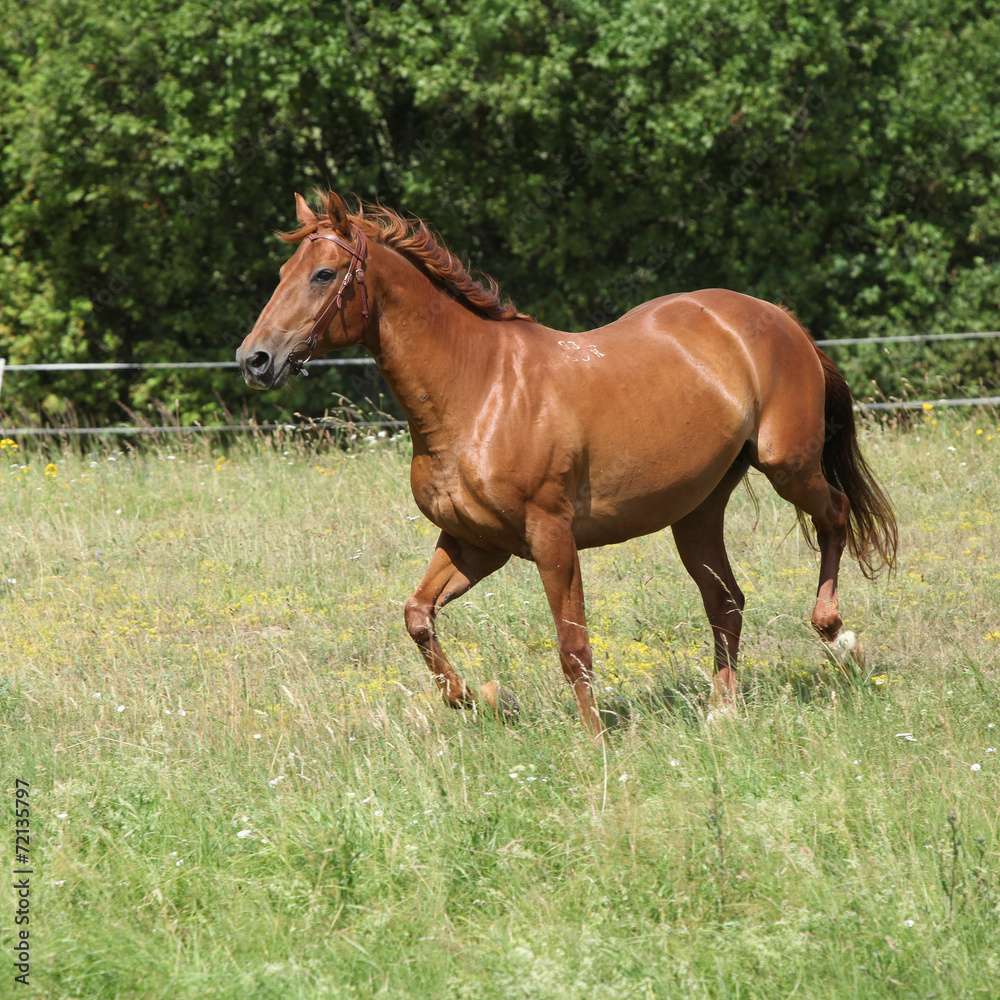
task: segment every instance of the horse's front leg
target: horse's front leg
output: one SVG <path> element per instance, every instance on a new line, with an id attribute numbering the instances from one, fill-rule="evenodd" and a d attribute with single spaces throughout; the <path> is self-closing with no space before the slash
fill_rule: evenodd
<path id="1" fill-rule="evenodd" d="M 593 689 L 592 652 L 586 625 L 584 597 L 578 551 L 570 519 L 558 516 L 538 516 L 529 523 L 528 539 L 531 552 L 538 568 L 555 623 L 561 664 L 564 675 L 573 688 L 583 725 L 596 741 L 603 740 L 603 729 Z"/>
<path id="2" fill-rule="evenodd" d="M 468 707 L 475 703 L 476 697 L 460 676 L 456 673 L 445 655 L 437 638 L 435 626 L 436 614 L 450 601 L 465 594 L 478 582 L 504 565 L 510 558 L 509 554 L 488 552 L 464 542 L 442 531 L 429 566 L 419 587 L 405 605 L 405 619 L 408 632 L 417 644 L 443 696 L 445 703 L 453 708 Z M 489 702 L 494 689 L 490 687 L 482 692 Z"/>

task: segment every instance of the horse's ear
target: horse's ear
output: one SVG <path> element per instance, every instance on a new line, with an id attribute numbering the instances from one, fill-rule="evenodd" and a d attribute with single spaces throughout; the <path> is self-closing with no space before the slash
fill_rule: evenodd
<path id="1" fill-rule="evenodd" d="M 350 237 L 350 224 L 346 207 L 339 195 L 332 191 L 328 191 L 325 201 L 329 222 L 337 232 L 344 237 Z"/>
<path id="2" fill-rule="evenodd" d="M 296 212 L 298 220 L 303 227 L 310 228 L 314 228 L 318 227 L 318 220 L 306 201 L 299 193 L 295 193 L 296 208 Z"/>

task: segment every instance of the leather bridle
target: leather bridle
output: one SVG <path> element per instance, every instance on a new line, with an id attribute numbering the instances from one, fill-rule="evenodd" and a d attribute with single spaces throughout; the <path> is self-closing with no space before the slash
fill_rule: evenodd
<path id="1" fill-rule="evenodd" d="M 352 246 L 335 234 L 323 233 L 310 233 L 307 238 L 312 242 L 321 239 L 330 240 L 351 254 L 351 262 L 337 291 L 313 326 L 308 338 L 300 343 L 305 344 L 306 357 L 300 361 L 289 356 L 289 363 L 297 374 L 308 375 L 303 366 L 312 358 L 312 353 L 321 335 L 330 324 L 336 311 L 343 308 L 343 296 L 352 281 L 356 284 L 361 307 L 363 322 L 367 323 L 369 316 L 369 309 L 367 289 L 365 282 L 364 268 L 367 252 L 367 240 L 359 226 L 351 224 L 356 236 L 356 246 Z"/>

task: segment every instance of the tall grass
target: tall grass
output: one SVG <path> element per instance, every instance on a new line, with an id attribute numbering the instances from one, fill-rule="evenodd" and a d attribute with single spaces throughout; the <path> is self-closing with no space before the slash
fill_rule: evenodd
<path id="1" fill-rule="evenodd" d="M 710 634 L 695 590 L 665 533 L 583 555 L 601 701 L 614 728 L 603 752 L 587 741 L 559 675 L 552 624 L 533 566 L 512 563 L 443 613 L 440 633 L 456 665 L 476 684 L 495 677 L 519 696 L 524 718 L 515 726 L 443 708 L 402 623 L 402 605 L 419 581 L 437 535 L 408 496 L 406 442 L 375 438 L 338 449 L 264 437 L 221 448 L 190 442 L 133 451 L 109 445 L 87 454 L 18 451 L 6 443 L 0 482 L 0 754 L 5 788 L 23 777 L 32 783 L 32 969 L 29 989 L 13 983 L 13 896 L 0 894 L 0 994 L 53 998 L 669 998 L 994 997 L 1000 976 L 998 648 L 1000 440 L 995 418 L 945 419 L 930 413 L 911 429 L 868 425 L 862 444 L 898 505 L 903 538 L 897 575 L 872 586 L 846 563 L 840 590 L 847 624 L 866 641 L 868 671 L 849 679 L 828 663 L 807 622 L 819 570 L 787 507 L 758 479 L 759 510 L 739 491 L 728 518 L 731 554 L 748 601 L 742 653 L 745 711 L 722 727 L 703 724 L 710 678 Z"/>

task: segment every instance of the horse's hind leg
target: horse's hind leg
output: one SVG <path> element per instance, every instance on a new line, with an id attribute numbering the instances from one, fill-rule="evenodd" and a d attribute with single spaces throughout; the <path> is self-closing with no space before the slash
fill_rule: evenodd
<path id="1" fill-rule="evenodd" d="M 813 627 L 828 642 L 832 642 L 840 633 L 843 623 L 839 608 L 838 585 L 839 567 L 846 543 L 850 504 L 846 495 L 829 484 L 820 468 L 821 443 L 817 448 L 803 448 L 798 451 L 781 457 L 772 449 L 772 456 L 758 464 L 779 495 L 813 520 L 820 554 L 820 573 L 816 601 L 811 619 Z"/>
<path id="2" fill-rule="evenodd" d="M 686 569 L 699 587 L 707 616 L 713 630 L 715 650 L 714 700 L 727 704 L 733 701 L 737 686 L 736 668 L 745 600 L 733 573 L 724 542 L 724 513 L 732 490 L 746 471 L 747 465 L 739 462 L 708 498 L 699 507 L 672 526 L 676 547 Z"/>
<path id="3" fill-rule="evenodd" d="M 470 707 L 476 701 L 476 697 L 448 661 L 437 638 L 435 627 L 436 614 L 450 601 L 468 592 L 475 584 L 501 567 L 508 561 L 510 555 L 485 552 L 442 531 L 430 564 L 418 589 L 405 605 L 405 619 L 408 632 L 417 644 L 442 694 L 446 704 L 454 708 Z"/>

